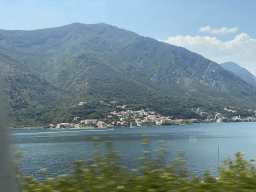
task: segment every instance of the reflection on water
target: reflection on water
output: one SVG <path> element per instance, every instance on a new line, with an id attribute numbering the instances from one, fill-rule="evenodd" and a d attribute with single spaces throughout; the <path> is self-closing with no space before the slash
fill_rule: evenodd
<path id="1" fill-rule="evenodd" d="M 216 167 L 218 163 L 218 145 L 220 148 L 220 161 L 229 157 L 234 157 L 234 153 L 238 151 L 246 151 L 245 158 L 256 158 L 256 152 L 254 149 L 256 146 L 256 123 L 252 122 L 248 123 L 232 123 L 210 124 L 200 124 L 179 126 L 157 127 L 121 128 L 89 130 L 44 130 L 40 129 L 20 130 L 12 130 L 11 135 L 14 151 L 20 150 L 24 150 L 22 170 L 25 174 L 32 175 L 40 180 L 40 168 L 48 168 L 48 177 L 55 177 L 60 174 L 69 173 L 72 168 L 72 162 L 79 159 L 84 160 L 93 157 L 91 137 L 100 137 L 104 149 L 104 140 L 112 140 L 114 149 L 121 154 L 121 164 L 130 168 L 134 168 L 139 166 L 137 158 L 143 155 L 143 149 L 141 142 L 141 134 L 149 134 L 151 142 L 150 145 L 153 151 L 158 147 L 157 141 L 161 140 L 165 140 L 165 146 L 170 152 L 167 159 L 167 164 L 171 163 L 173 159 L 178 156 L 178 150 L 186 150 L 187 168 L 196 174 L 209 169 L 213 175 L 217 171 Z"/>

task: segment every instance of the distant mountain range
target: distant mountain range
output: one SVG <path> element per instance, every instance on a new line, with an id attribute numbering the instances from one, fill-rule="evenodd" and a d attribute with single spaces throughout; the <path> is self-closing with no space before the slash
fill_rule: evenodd
<path id="1" fill-rule="evenodd" d="M 235 74 L 225 69 L 216 63 L 186 49 L 145 37 L 140 36 L 133 32 L 118 28 L 104 23 L 87 25 L 87 24 L 74 23 L 61 27 L 29 31 L 16 31 L 0 30 L 0 67 L 5 67 L 5 80 L 7 87 L 8 99 L 12 106 L 18 105 L 19 110 L 23 111 L 27 107 L 31 108 L 40 106 L 42 107 L 51 102 L 68 103 L 72 101 L 105 100 L 116 100 L 128 103 L 135 101 L 141 103 L 146 103 L 165 108 L 178 107 L 187 108 L 198 107 L 211 108 L 221 105 L 231 105 L 255 107 L 256 88 L 240 78 Z"/>
<path id="2" fill-rule="evenodd" d="M 242 79 L 246 81 L 246 82 L 251 84 L 255 86 L 256 88 L 256 77 L 247 70 L 246 69 L 241 67 L 237 64 L 233 62 L 227 62 L 220 64 L 223 68 L 228 70 L 232 72 L 238 76 Z"/>

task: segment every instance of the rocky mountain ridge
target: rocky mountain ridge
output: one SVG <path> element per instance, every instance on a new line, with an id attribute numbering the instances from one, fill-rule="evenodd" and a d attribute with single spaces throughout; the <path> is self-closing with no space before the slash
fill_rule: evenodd
<path id="1" fill-rule="evenodd" d="M 247 70 L 246 69 L 241 67 L 237 64 L 233 62 L 228 62 L 220 64 L 221 67 L 225 68 L 225 69 L 230 71 L 241 78 L 242 79 L 248 83 L 249 83 L 256 87 L 256 77 Z"/>

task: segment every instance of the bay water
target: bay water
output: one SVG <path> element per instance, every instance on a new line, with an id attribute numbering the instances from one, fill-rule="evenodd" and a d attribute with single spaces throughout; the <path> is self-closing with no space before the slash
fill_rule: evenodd
<path id="1" fill-rule="evenodd" d="M 166 149 L 170 151 L 167 155 L 166 164 L 172 163 L 174 158 L 179 156 L 179 150 L 185 150 L 186 167 L 189 171 L 195 174 L 200 174 L 204 171 L 209 170 L 211 174 L 217 175 L 218 155 L 218 145 L 219 147 L 219 162 L 221 166 L 224 159 L 230 158 L 234 159 L 234 155 L 237 151 L 246 152 L 244 156 L 248 161 L 251 158 L 256 158 L 256 122 L 238 122 L 234 123 L 216 123 L 187 125 L 169 126 L 151 126 L 128 128 L 130 127 L 120 127 L 105 129 L 96 129 L 92 130 L 80 129 L 64 129 L 60 130 L 52 129 L 37 129 L 15 130 L 10 130 L 10 134 L 13 152 L 20 150 L 24 151 L 21 169 L 25 175 L 30 175 L 41 181 L 40 168 L 47 168 L 48 172 L 46 177 L 56 177 L 61 174 L 70 174 L 72 169 L 72 162 L 76 160 L 86 160 L 93 157 L 93 147 L 91 137 L 100 137 L 102 148 L 102 152 L 104 155 L 104 140 L 113 140 L 113 148 L 121 154 L 120 163 L 129 169 L 138 168 L 140 165 L 137 159 L 143 156 L 142 134 L 149 134 L 151 148 L 153 153 L 157 149 L 159 140 L 164 140 Z"/>

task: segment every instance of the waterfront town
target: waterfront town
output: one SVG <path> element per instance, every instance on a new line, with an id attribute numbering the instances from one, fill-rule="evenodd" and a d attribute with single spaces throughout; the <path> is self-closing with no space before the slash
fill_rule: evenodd
<path id="1" fill-rule="evenodd" d="M 251 122 L 255 120 L 253 116 L 241 118 L 240 115 L 234 116 L 228 118 L 221 114 L 222 113 L 217 112 L 213 115 L 203 111 L 199 108 L 191 109 L 197 112 L 201 115 L 203 115 L 206 117 L 204 120 L 192 119 L 175 119 L 171 116 L 162 116 L 153 111 L 142 109 L 136 111 L 129 109 L 127 109 L 127 105 L 117 105 L 116 108 L 122 109 L 118 111 L 113 111 L 109 113 L 108 118 L 111 122 L 111 123 L 97 119 L 80 119 L 80 117 L 74 117 L 74 123 L 61 122 L 56 125 L 52 124 L 48 124 L 50 128 L 58 128 L 56 129 L 65 128 L 75 129 L 84 128 L 106 128 L 118 126 L 129 127 L 138 127 L 148 125 L 162 126 L 165 125 L 179 125 L 183 124 L 204 123 L 212 123 L 217 122 L 215 123 L 230 122 Z M 225 107 L 224 110 L 234 114 L 237 112 L 231 107 Z M 81 106 L 86 104 L 86 102 L 79 102 L 78 105 Z M 112 101 L 109 103 L 113 104 L 118 101 Z M 100 101 L 102 103 L 104 102 Z"/>

